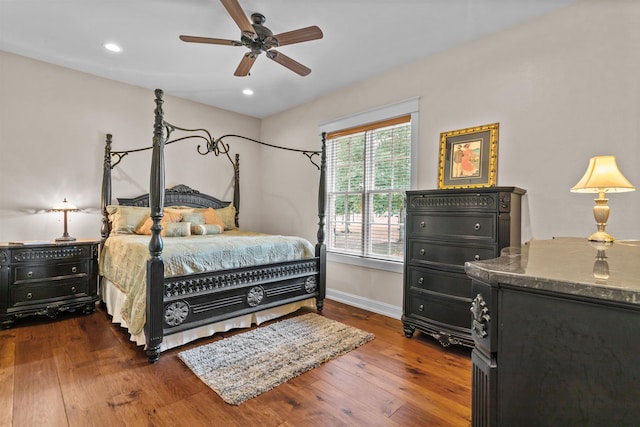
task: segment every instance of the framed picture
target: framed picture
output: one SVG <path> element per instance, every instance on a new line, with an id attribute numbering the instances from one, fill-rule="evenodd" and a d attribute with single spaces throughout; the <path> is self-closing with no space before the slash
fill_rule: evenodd
<path id="1" fill-rule="evenodd" d="M 460 188 L 470 188 L 491 187 L 496 185 L 497 177 L 498 133 L 499 123 L 492 124 L 441 133 L 440 140 L 439 172 L 438 185 L 439 189 Z"/>

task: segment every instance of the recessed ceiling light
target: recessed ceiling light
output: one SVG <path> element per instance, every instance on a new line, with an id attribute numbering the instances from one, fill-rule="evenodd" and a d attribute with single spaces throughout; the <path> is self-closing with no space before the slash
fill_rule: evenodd
<path id="1" fill-rule="evenodd" d="M 254 91 L 250 89 L 245 89 L 241 92 L 245 95 L 249 96 L 254 94 Z"/>
<path id="2" fill-rule="evenodd" d="M 122 51 L 122 48 L 118 45 L 114 43 L 106 43 L 103 45 L 105 49 L 109 50 L 109 51 L 118 53 Z"/>

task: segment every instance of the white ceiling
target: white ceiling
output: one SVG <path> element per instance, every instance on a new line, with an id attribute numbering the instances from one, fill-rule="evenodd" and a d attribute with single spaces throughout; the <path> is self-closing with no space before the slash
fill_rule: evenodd
<path id="1" fill-rule="evenodd" d="M 260 118 L 294 107 L 332 91 L 444 50 L 531 19 L 576 1 L 573 0 L 238 0 L 247 15 L 258 11 L 266 16 L 265 25 L 276 34 L 312 25 L 320 26 L 324 34 L 323 39 L 277 48 L 282 52 L 312 69 L 310 76 L 302 77 L 261 55 L 257 60 L 248 77 L 234 77 L 233 73 L 247 48 L 239 47 L 186 43 L 177 39 L 180 34 L 238 40 L 241 32 L 218 0 L 0 0 L 0 50 L 14 53 L 149 89 L 161 88 L 168 94 Z M 109 53 L 101 46 L 106 42 L 116 42 L 124 48 L 120 54 Z M 244 88 L 252 88 L 256 93 L 250 97 L 241 93 Z"/>

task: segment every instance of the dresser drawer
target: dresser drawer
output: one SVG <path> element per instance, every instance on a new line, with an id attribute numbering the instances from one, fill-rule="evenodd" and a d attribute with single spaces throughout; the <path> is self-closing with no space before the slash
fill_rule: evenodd
<path id="1" fill-rule="evenodd" d="M 496 231 L 497 215 L 493 213 L 465 214 L 448 213 L 435 215 L 431 214 L 418 214 L 410 215 L 408 225 L 408 233 L 409 237 L 424 237 L 428 236 L 431 239 L 454 240 L 473 240 L 489 242 L 496 242 Z"/>
<path id="2" fill-rule="evenodd" d="M 27 263 L 31 265 L 36 263 L 57 262 L 62 262 L 83 259 L 88 259 L 92 257 L 94 249 L 89 245 L 65 245 L 61 246 L 36 247 L 27 249 L 14 250 L 12 263 Z"/>
<path id="3" fill-rule="evenodd" d="M 470 311 L 471 299 L 458 299 L 426 295 L 410 292 L 408 296 L 408 311 L 405 316 L 413 317 L 427 321 L 433 324 L 441 324 L 446 328 L 452 327 L 462 329 L 470 335 L 471 323 L 471 315 Z"/>
<path id="4" fill-rule="evenodd" d="M 73 262 L 75 263 L 52 264 L 45 264 L 25 266 L 16 267 L 14 270 L 14 284 L 18 284 L 26 282 L 48 280 L 57 280 L 74 277 L 83 277 L 87 275 L 89 267 L 87 262 Z"/>
<path id="5" fill-rule="evenodd" d="M 84 296 L 88 295 L 88 290 L 89 282 L 84 278 L 79 280 L 73 280 L 56 283 L 20 285 L 11 287 L 11 305 L 16 306 L 30 304 L 40 304 L 61 299 L 65 299 Z"/>
<path id="6" fill-rule="evenodd" d="M 406 254 L 409 263 L 420 263 L 428 265 L 439 264 L 445 264 L 462 268 L 464 267 L 464 263 L 468 261 L 491 259 L 498 256 L 495 246 L 485 245 L 476 245 L 468 244 L 464 245 L 453 243 L 439 243 L 427 241 L 415 240 L 410 240 L 408 246 L 408 253 Z"/>
<path id="7" fill-rule="evenodd" d="M 440 294 L 444 296 L 450 295 L 465 298 L 471 298 L 471 282 L 466 274 L 461 273 L 441 271 L 415 267 L 409 267 L 407 271 L 409 291 L 417 289 Z"/>
<path id="8" fill-rule="evenodd" d="M 411 191 L 407 192 L 407 205 L 409 209 L 416 211 L 427 211 L 431 212 L 438 211 L 492 211 L 496 212 L 499 209 L 508 209 L 509 197 L 501 197 L 500 191 L 490 190 L 485 189 L 479 190 L 466 189 L 465 190 Z M 504 194 L 508 196 L 509 192 Z M 510 190 L 505 188 L 503 190 Z"/>

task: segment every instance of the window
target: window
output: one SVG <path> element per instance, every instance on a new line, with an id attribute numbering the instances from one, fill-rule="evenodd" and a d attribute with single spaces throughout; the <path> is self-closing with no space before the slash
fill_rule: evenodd
<path id="1" fill-rule="evenodd" d="M 327 248 L 329 252 L 369 260 L 402 262 L 404 257 L 404 192 L 413 188 L 415 147 L 417 138 L 417 99 L 340 120 L 321 128 L 327 135 Z"/>

